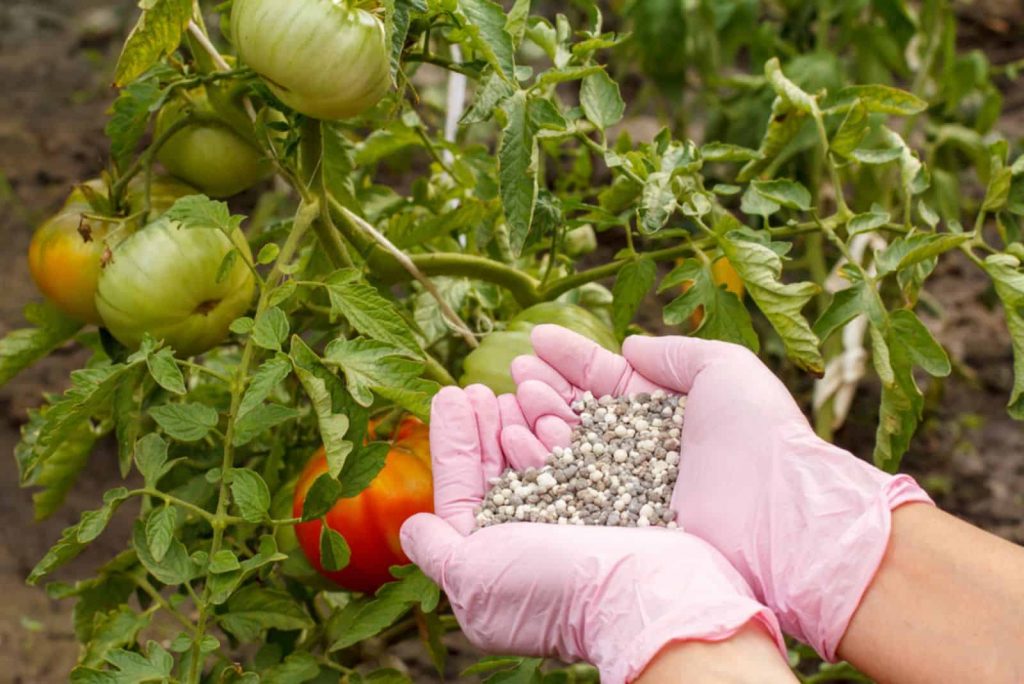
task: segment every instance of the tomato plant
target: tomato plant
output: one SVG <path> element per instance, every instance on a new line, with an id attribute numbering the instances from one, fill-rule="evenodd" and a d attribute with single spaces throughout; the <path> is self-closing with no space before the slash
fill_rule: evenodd
<path id="1" fill-rule="evenodd" d="M 408 680 L 372 654 L 395 641 L 420 638 L 431 663 L 450 676 L 442 636 L 458 626 L 433 583 L 402 559 L 393 540 L 398 518 L 429 505 L 422 425 L 381 442 L 376 429 L 406 413 L 428 421 L 431 398 L 442 385 L 475 381 L 509 392 L 508 360 L 530 351 L 528 332 L 536 323 L 560 322 L 616 350 L 627 334 L 672 332 L 739 343 L 764 356 L 810 405 L 819 434 L 831 438 L 862 380 L 877 388 L 874 463 L 896 471 L 929 407 L 926 398 L 954 363 L 933 332 L 945 314 L 929 280 L 944 261 L 975 270 L 991 283 L 1013 339 L 1014 375 L 1007 411 L 1024 419 L 1024 242 L 1024 157 L 995 127 L 1002 99 L 984 55 L 957 52 L 953 9 L 947 0 L 802 3 L 639 0 L 569 3 L 557 13 L 529 0 L 333 2 L 326 0 L 236 0 L 231 4 L 148 0 L 112 74 L 119 89 L 106 129 L 111 148 L 103 185 L 87 183 L 33 244 L 32 271 L 53 303 L 29 306 L 26 326 L 0 339 L 0 383 L 67 344 L 87 349 L 86 365 L 28 416 L 16 454 L 22 486 L 35 487 L 38 516 L 53 514 L 102 441 L 112 436 L 125 486 L 113 488 L 63 534 L 28 576 L 36 584 L 75 561 L 127 501 L 137 514 L 126 549 L 86 578 L 50 585 L 50 595 L 75 601 L 75 635 L 84 645 L 72 681 L 131 680 L 138 665 L 153 680 L 208 682 Z M 484 661 L 504 678 L 594 681 L 588 668 L 538 670 L 539 660 Z M 859 676 L 843 665 L 821 669 L 795 649 L 794 662 L 816 682 Z M 249 186 L 270 167 L 277 178 L 265 195 L 222 202 L 209 198 Z M 165 189 L 152 171 L 159 160 L 207 194 Z M 82 221 L 107 244 L 75 242 Z M 318 576 L 308 557 L 339 584 Z"/>
<path id="2" fill-rule="evenodd" d="M 389 444 L 382 468 L 362 491 L 354 496 L 340 498 L 324 517 L 324 521 L 317 519 L 300 523 L 296 527 L 296 535 L 306 556 L 315 568 L 340 586 L 351 590 L 372 593 L 391 580 L 390 567 L 409 563 L 401 548 L 399 534 L 402 523 L 414 513 L 433 511 L 433 494 L 427 426 L 416 418 L 408 417 L 400 422 Z M 299 477 L 294 494 L 293 516 L 302 517 L 304 502 L 314 482 L 328 471 L 326 453 L 321 449 L 316 452 Z M 348 563 L 338 570 L 328 569 L 322 556 L 322 546 L 331 542 L 322 540 L 325 525 L 345 539 L 350 552 Z"/>

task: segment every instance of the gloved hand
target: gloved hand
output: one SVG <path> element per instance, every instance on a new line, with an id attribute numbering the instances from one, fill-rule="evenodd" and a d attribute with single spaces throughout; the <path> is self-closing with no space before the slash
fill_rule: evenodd
<path id="1" fill-rule="evenodd" d="M 504 465 L 498 442 L 501 412 L 493 394 L 481 385 L 464 390 L 452 387 L 442 389 L 433 401 L 430 431 L 437 515 L 419 514 L 406 521 L 401 531 L 402 546 L 407 555 L 446 591 L 459 622 L 470 641 L 486 651 L 586 660 L 599 668 L 604 684 L 620 684 L 637 677 L 662 648 L 671 642 L 692 639 L 711 641 L 726 639 L 754 619 L 776 640 L 783 658 L 786 652 L 775 616 L 751 597 L 750 589 L 717 551 L 697 537 L 673 530 L 566 526 L 516 522 L 473 531 L 473 509 L 480 504 L 486 485 L 486 471 L 495 475 Z M 517 408 L 505 399 L 507 411 Z"/>
<path id="2" fill-rule="evenodd" d="M 615 396 L 663 389 L 688 396 L 681 438 L 681 463 L 672 502 L 682 528 L 714 545 L 747 581 L 757 597 L 776 613 L 784 630 L 815 648 L 825 658 L 832 661 L 852 616 L 881 563 L 890 536 L 891 510 L 905 503 L 931 500 L 909 475 L 889 475 L 818 437 L 783 384 L 749 350 L 734 344 L 683 337 L 630 337 L 625 341 L 621 357 L 558 325 L 540 325 L 533 329 L 532 340 L 536 355 L 514 359 L 511 369 L 520 403 L 532 405 L 524 414 L 526 426 L 510 426 L 501 433 L 509 462 L 519 469 L 540 464 L 553 445 L 567 445 L 570 427 L 577 419 L 567 405 L 584 391 Z"/>

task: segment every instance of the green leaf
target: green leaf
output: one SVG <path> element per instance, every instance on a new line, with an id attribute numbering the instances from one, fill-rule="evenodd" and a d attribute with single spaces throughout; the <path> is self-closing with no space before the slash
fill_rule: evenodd
<path id="1" fill-rule="evenodd" d="M 805 114 L 814 115 L 818 112 L 817 102 L 813 96 L 803 90 L 783 74 L 778 57 L 773 57 L 764 64 L 765 75 L 769 83 L 778 96 L 782 98 L 799 111 Z"/>
<path id="2" fill-rule="evenodd" d="M 756 160 L 760 158 L 760 153 L 756 150 L 751 149 L 732 144 L 719 142 L 711 142 L 703 145 L 700 149 L 701 156 L 705 161 L 714 162 L 735 162 Z"/>
<path id="3" fill-rule="evenodd" d="M 891 217 L 888 212 L 880 210 L 872 210 L 872 211 L 856 215 L 851 218 L 847 227 L 848 233 L 851 237 L 858 234 L 873 231 L 885 225 L 890 222 Z"/>
<path id="4" fill-rule="evenodd" d="M 625 104 L 620 94 L 618 85 L 604 70 L 586 76 L 582 81 L 580 93 L 580 103 L 586 117 L 592 123 L 599 129 L 603 130 L 619 122 L 623 117 L 625 110 Z"/>
<path id="5" fill-rule="evenodd" d="M 204 195 L 195 194 L 180 198 L 163 214 L 163 218 L 180 223 L 184 228 L 215 228 L 220 230 L 230 237 L 236 228 L 240 226 L 245 217 L 238 215 L 231 215 L 227 203 L 210 199 Z"/>
<path id="6" fill-rule="evenodd" d="M 984 268 L 992 280 L 997 295 L 1003 306 L 1012 343 L 1014 376 L 1013 388 L 1007 406 L 1009 414 L 1015 419 L 1024 421 L 1024 274 L 1021 273 L 1019 260 L 1007 254 L 998 254 L 987 257 L 984 263 Z"/>
<path id="7" fill-rule="evenodd" d="M 342 535 L 327 525 L 322 525 L 319 543 L 321 562 L 325 570 L 332 571 L 339 571 L 349 564 L 351 553 L 349 547 Z"/>
<path id="8" fill-rule="evenodd" d="M 621 339 L 642 301 L 653 285 L 657 274 L 657 269 L 653 260 L 646 258 L 639 258 L 628 263 L 620 270 L 613 287 L 613 319 L 616 335 Z"/>
<path id="9" fill-rule="evenodd" d="M 345 648 L 377 634 L 392 624 L 413 606 L 419 603 L 425 612 L 431 612 L 436 606 L 440 596 L 438 587 L 418 569 L 408 567 L 399 581 L 386 584 L 378 591 L 375 598 L 364 603 L 351 604 L 351 609 L 346 608 L 341 620 L 345 629 L 329 648 L 331 652 Z"/>
<path id="10" fill-rule="evenodd" d="M 811 194 L 800 182 L 784 179 L 765 181 L 752 181 L 750 185 L 757 193 L 770 201 L 787 208 L 806 211 L 811 208 Z"/>
<path id="11" fill-rule="evenodd" d="M 149 551 L 154 561 L 158 563 L 162 561 L 170 547 L 177 525 L 177 510 L 172 506 L 166 506 L 155 510 L 147 519 L 145 526 L 145 535 Z"/>
<path id="12" fill-rule="evenodd" d="M 340 482 L 328 473 L 324 473 L 317 478 L 310 487 L 304 500 L 301 518 L 304 522 L 317 519 L 325 515 L 330 511 L 341 496 L 343 490 Z"/>
<path id="13" fill-rule="evenodd" d="M 891 335 L 899 340 L 906 347 L 912 361 L 918 366 L 934 377 L 944 377 L 949 375 L 951 371 L 951 363 L 945 350 L 913 312 L 907 309 L 898 309 L 890 314 Z"/>
<path id="14" fill-rule="evenodd" d="M 186 391 L 183 375 L 178 367 L 171 349 L 163 348 L 157 352 L 146 356 L 146 364 L 153 379 L 162 387 L 168 391 L 178 395 L 184 395 Z"/>
<path id="15" fill-rule="evenodd" d="M 104 505 L 99 509 L 83 512 L 80 519 L 76 538 L 79 543 L 86 544 L 96 539 L 104 530 L 120 504 L 128 498 L 128 491 L 123 486 L 104 493 Z"/>
<path id="16" fill-rule="evenodd" d="M 538 193 L 538 183 L 536 175 L 537 151 L 533 129 L 528 116 L 525 93 L 520 91 L 505 99 L 500 106 L 506 119 L 499 144 L 498 154 L 499 189 L 509 232 L 509 238 L 513 252 L 519 255 L 529 234 Z"/>
<path id="17" fill-rule="evenodd" d="M 254 328 L 254 320 L 250 317 L 244 316 L 235 319 L 230 323 L 229 330 L 234 333 L 241 335 L 248 334 Z"/>
<path id="18" fill-rule="evenodd" d="M 193 442 L 203 439 L 217 425 L 219 417 L 216 409 L 204 404 L 192 403 L 177 403 L 163 405 L 151 408 L 148 413 L 166 433 L 174 439 L 186 442 Z"/>
<path id="19" fill-rule="evenodd" d="M 488 121 L 493 115 L 494 110 L 516 91 L 497 71 L 490 71 L 482 80 L 476 89 L 472 104 L 463 115 L 460 120 L 461 124 L 466 125 Z"/>
<path id="20" fill-rule="evenodd" d="M 390 445 L 384 442 L 372 442 L 361 447 L 355 456 L 347 460 L 339 478 L 341 487 L 336 498 L 347 498 L 355 496 L 362 492 L 378 475 L 385 465 Z"/>
<path id="21" fill-rule="evenodd" d="M 249 382 L 238 408 L 238 416 L 241 417 L 258 406 L 271 395 L 280 383 L 284 381 L 291 373 L 292 367 L 287 357 L 278 356 L 268 360 L 261 365 L 257 369 L 250 377 Z"/>
<path id="22" fill-rule="evenodd" d="M 270 307 L 262 312 L 257 316 L 251 337 L 254 344 L 268 350 L 280 351 L 282 342 L 288 337 L 290 329 L 287 317 L 279 307 Z"/>
<path id="23" fill-rule="evenodd" d="M 183 543 L 176 538 L 171 540 L 162 559 L 158 560 L 151 554 L 145 527 L 141 520 L 136 520 L 133 529 L 132 545 L 142 565 L 159 581 L 165 584 L 174 585 L 181 584 L 191 579 L 195 571 L 195 567 Z"/>
<path id="24" fill-rule="evenodd" d="M 531 0 L 515 0 L 512 7 L 508 12 L 505 27 L 506 32 L 511 36 L 514 47 L 518 47 L 521 43 L 525 34 L 531 6 Z"/>
<path id="25" fill-rule="evenodd" d="M 162 58 L 171 54 L 178 48 L 181 39 L 191 17 L 192 5 L 189 0 L 146 0 L 145 9 L 127 39 L 118 60 L 115 70 L 115 85 L 122 87 L 137 78 Z"/>
<path id="26" fill-rule="evenodd" d="M 391 79 L 395 80 L 400 70 L 400 65 L 401 54 L 405 44 L 411 22 L 411 15 L 413 11 L 420 12 L 428 11 L 424 0 L 385 0 L 384 5 L 386 10 L 384 13 L 390 50 Z"/>
<path id="27" fill-rule="evenodd" d="M 227 612 L 219 617 L 220 626 L 243 642 L 256 641 L 266 629 L 293 630 L 307 629 L 313 626 L 313 622 L 300 604 L 288 594 L 282 591 L 251 584 L 243 587 L 227 601 Z"/>
<path id="28" fill-rule="evenodd" d="M 864 312 L 865 305 L 863 301 L 863 288 L 859 283 L 851 287 L 839 291 L 834 294 L 828 307 L 814 324 L 813 329 L 814 334 L 823 342 L 829 338 L 836 330 L 843 327 L 857 316 Z"/>
<path id="29" fill-rule="evenodd" d="M 513 668 L 497 672 L 484 680 L 484 684 L 539 684 L 542 679 L 542 674 L 540 668 L 543 661 L 539 658 L 523 658 L 520 663 Z"/>
<path id="30" fill-rule="evenodd" d="M 235 553 L 227 549 L 221 549 L 210 558 L 209 569 L 211 573 L 220 574 L 241 570 L 242 567 Z"/>
<path id="31" fill-rule="evenodd" d="M 678 287 L 685 283 L 690 283 L 689 288 L 680 296 L 664 307 L 663 314 L 665 324 L 678 325 L 692 316 L 698 309 L 702 310 L 701 322 L 694 335 L 701 338 L 722 340 L 743 345 L 755 352 L 759 350 L 759 340 L 753 328 L 749 313 L 738 296 L 715 282 L 711 264 L 704 264 L 696 259 L 688 259 L 663 279 L 658 291 Z"/>
<path id="32" fill-rule="evenodd" d="M 798 109 L 785 99 L 778 96 L 773 103 L 767 128 L 758 150 L 758 157 L 750 161 L 742 167 L 736 179 L 739 182 L 747 182 L 758 175 L 772 164 L 787 145 L 796 137 L 807 118 L 808 114 Z"/>
<path id="33" fill-rule="evenodd" d="M 649 174 L 644 183 L 639 210 L 639 226 L 642 232 L 649 234 L 661 230 L 678 207 L 676 196 L 672 183 L 672 174 L 668 171 L 659 171 Z"/>
<path id="34" fill-rule="evenodd" d="M 506 16 L 502 6 L 490 0 L 458 0 L 458 6 L 468 23 L 465 29 L 470 37 L 470 41 L 474 48 L 480 52 L 484 59 L 510 83 L 515 83 L 514 49 L 511 35 L 505 31 Z"/>
<path id="35" fill-rule="evenodd" d="M 719 238 L 719 245 L 741 277 L 751 297 L 781 337 L 787 354 L 798 366 L 815 374 L 823 373 L 823 361 L 819 349 L 819 341 L 800 312 L 806 304 L 820 289 L 812 282 L 786 283 L 781 282 L 782 262 L 780 257 L 768 247 L 745 238 L 744 233 L 733 229 Z M 731 218 L 727 225 L 739 223 Z"/>
<path id="36" fill-rule="evenodd" d="M 830 145 L 830 151 L 844 158 L 849 158 L 867 134 L 868 130 L 868 110 L 860 100 L 856 100 L 854 104 L 848 111 L 839 128 L 833 136 Z"/>
<path id="37" fill-rule="evenodd" d="M 781 209 L 781 205 L 761 193 L 752 185 L 748 185 L 741 198 L 741 203 L 740 210 L 744 213 L 750 216 L 761 216 L 766 218 L 777 212 Z"/>
<path id="38" fill-rule="evenodd" d="M 420 378 L 413 378 L 401 385 L 391 384 L 376 385 L 372 388 L 379 396 L 394 403 L 425 421 L 429 421 L 430 405 L 434 395 L 440 390 L 440 386 L 437 382 Z"/>
<path id="39" fill-rule="evenodd" d="M 422 352 L 411 328 L 399 312 L 394 303 L 380 295 L 375 289 L 363 280 L 361 274 L 355 269 L 343 269 L 332 275 L 327 281 L 328 294 L 333 312 L 341 315 L 361 334 L 400 349 L 418 358 L 422 356 Z"/>
<path id="40" fill-rule="evenodd" d="M 87 546 L 77 540 L 79 528 L 77 524 L 64 529 L 60 540 L 51 548 L 47 552 L 31 571 L 26 580 L 28 584 L 35 585 L 43 577 L 69 562 L 79 555 Z"/>
<path id="41" fill-rule="evenodd" d="M 859 148 L 851 151 L 851 156 L 858 161 L 865 164 L 885 164 L 899 159 L 902 151 L 898 148 L 892 148 L 870 149 Z"/>
<path id="42" fill-rule="evenodd" d="M 259 251 L 256 258 L 256 263 L 263 265 L 271 264 L 276 260 L 280 252 L 280 247 L 275 243 L 271 242 L 264 245 Z"/>
<path id="43" fill-rule="evenodd" d="M 355 147 L 340 128 L 328 122 L 321 122 L 322 153 L 321 158 L 321 179 L 324 189 L 344 206 L 355 209 L 360 206 L 356 193 L 355 182 L 357 166 L 355 160 Z M 406 4 L 404 0 L 397 0 L 397 4 Z"/>
<path id="44" fill-rule="evenodd" d="M 419 376 L 423 371 L 424 365 L 417 360 L 408 358 L 403 351 L 379 341 L 357 338 L 352 340 L 339 339 L 329 344 L 325 351 L 324 362 L 341 370 L 345 377 L 347 389 L 358 404 L 368 407 L 373 403 L 372 390 L 382 387 L 403 388 Z"/>
<path id="45" fill-rule="evenodd" d="M 105 132 L 110 142 L 111 156 L 119 167 L 124 167 L 130 160 L 146 131 L 154 107 L 164 95 L 157 78 L 145 78 L 131 83 L 121 90 L 112 107 L 111 115 L 105 127 Z"/>
<path id="46" fill-rule="evenodd" d="M 241 517 L 250 522 L 256 523 L 261 522 L 266 518 L 270 508 L 271 498 L 269 489 L 261 476 L 254 471 L 240 468 L 232 468 L 231 473 L 230 487 L 233 499 L 239 510 Z"/>
<path id="47" fill-rule="evenodd" d="M 292 362 L 297 376 L 311 402 L 317 416 L 321 438 L 325 448 L 329 471 L 334 478 L 341 472 L 348 454 L 353 450 L 353 444 L 361 441 L 362 434 L 356 434 L 351 437 L 351 441 L 344 439 L 350 427 L 350 419 L 341 409 L 347 392 L 338 377 L 321 363 L 321 359 L 297 336 L 293 336 L 290 349 Z"/>
<path id="48" fill-rule="evenodd" d="M 927 107 L 927 102 L 908 92 L 888 86 L 877 84 L 871 85 L 857 85 L 845 87 L 836 94 L 836 99 L 842 101 L 859 100 L 868 112 L 889 114 L 903 116 L 910 116 L 924 111 Z"/>
<path id="49" fill-rule="evenodd" d="M 259 680 L 260 684 L 300 684 L 317 678 L 320 674 L 320 667 L 314 656 L 309 653 L 299 651 L 287 655 L 283 661 L 261 672 Z M 397 0 L 401 4 L 402 0 Z"/>
<path id="50" fill-rule="evenodd" d="M 121 662 L 113 655 L 123 647 L 135 645 L 140 631 L 150 623 L 150 616 L 143 614 L 136 614 L 129 606 L 123 605 L 108 613 L 96 617 L 92 638 L 86 645 L 79 657 L 80 666 L 71 673 L 71 681 L 75 683 L 100 681 L 106 684 L 111 681 L 115 684 L 132 684 L 146 680 L 135 676 L 130 670 L 125 677 L 112 680 L 81 679 L 83 670 L 87 671 L 86 677 L 91 677 L 93 673 L 110 676 L 110 671 L 89 670 L 109 659 L 112 664 Z"/>
<path id="51" fill-rule="evenodd" d="M 0 339 L 0 386 L 4 385 L 22 370 L 48 354 L 68 340 L 81 328 L 82 324 L 67 317 L 50 304 L 30 304 L 25 309 L 25 316 L 35 327 L 14 330 Z"/>
<path id="52" fill-rule="evenodd" d="M 274 403 L 268 403 L 259 405 L 236 418 L 232 440 L 233 446 L 243 446 L 259 435 L 287 421 L 299 417 L 300 413 L 297 409 Z"/>
<path id="53" fill-rule="evenodd" d="M 882 252 L 876 256 L 876 265 L 880 275 L 885 275 L 911 266 L 921 261 L 937 256 L 957 247 L 973 239 L 973 234 L 929 233 L 918 233 L 908 237 L 895 240 Z"/>
<path id="54" fill-rule="evenodd" d="M 88 422 L 82 422 L 58 447 L 50 456 L 39 464 L 28 483 L 40 489 L 32 494 L 35 520 L 41 520 L 47 518 L 60 508 L 69 490 L 75 483 L 87 463 L 97 439 L 96 435 Z M 19 464 L 24 460 L 30 460 L 39 419 L 38 414 L 34 411 L 30 411 L 30 424 L 22 428 L 23 441 L 16 446 L 15 454 Z"/>
<path id="55" fill-rule="evenodd" d="M 986 191 L 985 197 L 980 210 L 987 212 L 993 212 L 998 211 L 1006 205 L 1009 196 L 1012 179 L 1012 173 L 1010 168 L 1001 168 L 991 175 Z"/>
<path id="56" fill-rule="evenodd" d="M 167 462 L 168 446 L 165 440 L 158 433 L 149 433 L 135 443 L 134 448 L 134 455 L 136 466 L 143 477 L 147 487 L 156 488 L 159 481 L 178 461 Z"/>

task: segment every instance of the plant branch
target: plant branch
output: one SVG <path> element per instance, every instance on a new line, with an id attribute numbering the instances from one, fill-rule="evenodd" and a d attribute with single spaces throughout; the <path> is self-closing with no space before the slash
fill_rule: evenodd
<path id="1" fill-rule="evenodd" d="M 470 348 L 474 349 L 480 346 L 473 332 L 443 297 L 431 280 L 427 278 L 406 254 L 398 248 L 371 224 L 342 205 L 341 211 L 349 220 L 356 224 L 394 257 L 413 278 L 419 282 L 436 301 L 443 315 L 456 332 L 460 334 Z"/>

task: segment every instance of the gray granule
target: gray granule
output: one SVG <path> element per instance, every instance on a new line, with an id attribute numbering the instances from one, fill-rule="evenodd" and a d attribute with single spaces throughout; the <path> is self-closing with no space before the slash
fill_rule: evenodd
<path id="1" fill-rule="evenodd" d="M 518 521 L 558 524 L 636 527 L 658 526 L 677 528 L 676 514 L 670 506 L 680 460 L 680 438 L 686 398 L 657 391 L 618 398 L 607 396 L 595 398 L 588 392 L 571 407 L 581 421 L 573 430 L 569 448 L 556 447 L 542 468 L 529 468 L 521 473 L 510 470 L 488 481 L 490 488 L 476 514 L 478 527 Z"/>

